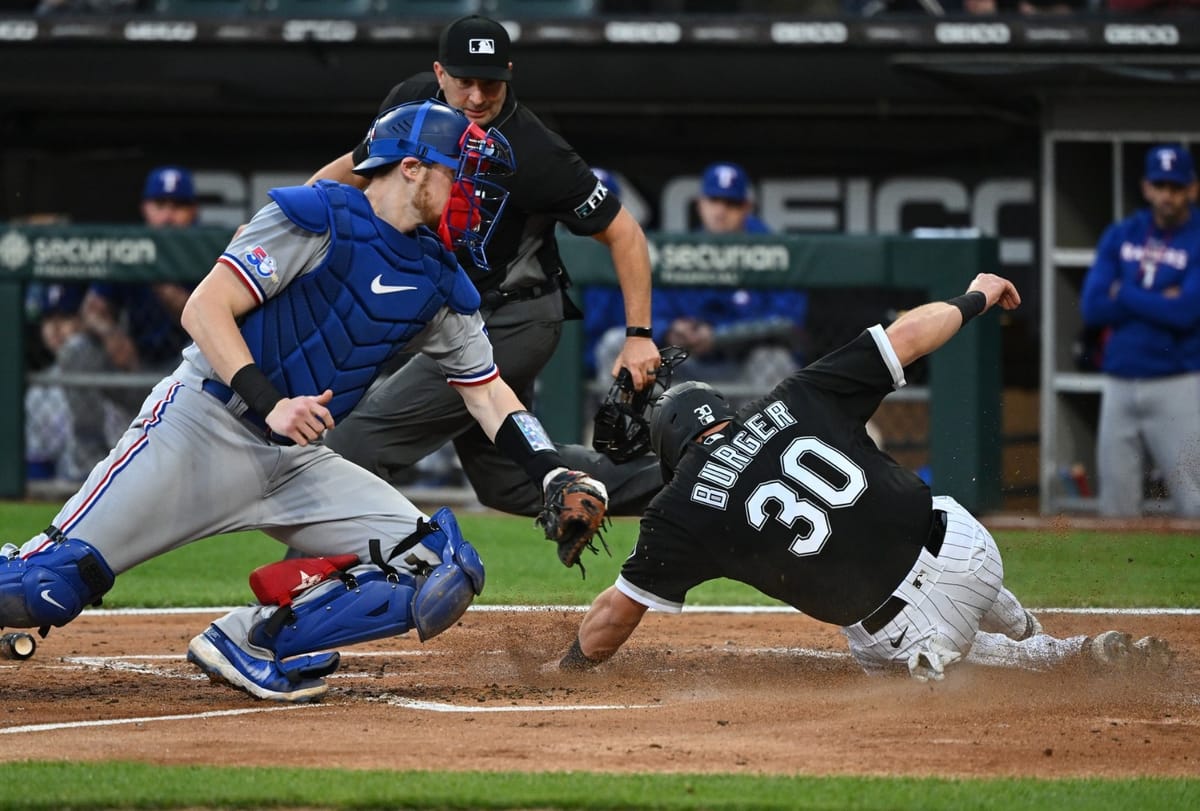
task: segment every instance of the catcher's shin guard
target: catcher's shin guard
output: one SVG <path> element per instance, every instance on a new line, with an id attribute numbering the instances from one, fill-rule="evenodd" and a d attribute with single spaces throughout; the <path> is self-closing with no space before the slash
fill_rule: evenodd
<path id="1" fill-rule="evenodd" d="M 272 651 L 280 660 L 301 654 L 402 634 L 412 629 L 412 603 L 417 591 L 415 579 L 407 575 L 388 576 L 380 570 L 369 567 L 358 567 L 351 571 L 353 582 L 328 581 L 305 595 L 289 607 L 281 607 L 271 618 L 254 626 L 249 633 L 250 644 Z"/>
<path id="2" fill-rule="evenodd" d="M 351 582 L 327 581 L 251 630 L 250 643 L 274 652 L 277 659 L 402 634 L 416 627 L 422 642 L 438 634 L 457 621 L 484 586 L 483 564 L 473 547 L 465 541 L 449 508 L 443 508 L 434 514 L 420 542 L 431 549 L 440 549 L 442 562 L 425 576 L 413 576 L 391 568 L 385 569 L 365 565 L 351 569 Z"/>
<path id="3" fill-rule="evenodd" d="M 61 627 L 75 618 L 87 605 L 96 603 L 114 584 L 115 576 L 103 558 L 90 544 L 78 539 L 65 539 L 25 558 L 0 559 L 0 627 L 39 627 L 45 634 L 50 626 Z"/>

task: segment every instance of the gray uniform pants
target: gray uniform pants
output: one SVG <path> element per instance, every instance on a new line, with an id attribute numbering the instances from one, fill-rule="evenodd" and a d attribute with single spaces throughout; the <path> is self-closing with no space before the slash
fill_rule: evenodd
<path id="1" fill-rule="evenodd" d="M 1175 513 L 1187 517 L 1200 517 L 1200 372 L 1152 379 L 1128 379 L 1106 376 L 1103 389 L 1097 443 L 1100 513 L 1106 516 L 1141 516 L 1143 504 L 1143 482 L 1148 454 L 1164 475 Z"/>
<path id="2" fill-rule="evenodd" d="M 159 383 L 147 398 L 137 419 L 106 458 L 94 467 L 81 489 L 61 508 L 53 523 L 70 537 L 89 542 L 118 575 L 141 562 L 201 538 L 240 530 L 259 529 L 302 553 L 315 556 L 352 553 L 369 561 L 370 538 L 383 540 L 385 551 L 414 531 L 421 512 L 394 488 L 319 444 L 284 447 L 268 443 L 211 396 L 170 378 Z M 46 536 L 38 535 L 20 550 L 24 556 L 47 544 Z"/>
<path id="3" fill-rule="evenodd" d="M 539 512 L 543 495 L 520 466 L 499 452 L 472 418 L 459 394 L 450 386 L 434 361 L 418 354 L 376 386 L 361 403 L 326 436 L 328 447 L 387 480 L 451 440 L 481 504 L 504 512 L 532 516 Z M 506 381 L 526 406 L 531 406 L 535 380 L 552 355 L 561 335 L 562 320 L 532 318 L 514 324 L 496 325 L 489 320 L 487 332 L 494 348 L 494 361 Z M 584 471 L 606 484 L 610 498 L 610 514 L 638 515 L 663 485 L 657 457 L 649 456 L 619 465 L 594 450 L 578 445 L 557 445 L 567 467 Z"/>

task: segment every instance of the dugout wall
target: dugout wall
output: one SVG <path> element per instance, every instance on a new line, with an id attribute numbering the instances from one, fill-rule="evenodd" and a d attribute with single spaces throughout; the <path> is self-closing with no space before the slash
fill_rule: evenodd
<path id="1" fill-rule="evenodd" d="M 995 272 L 998 247 L 993 239 L 919 239 L 907 237 L 782 237 L 705 239 L 690 235 L 652 235 L 655 286 L 706 285 L 737 287 L 850 287 L 919 290 L 930 300 L 958 295 L 978 272 Z M 0 375 L 17 384 L 4 387 L 0 400 L 0 498 L 24 497 L 24 286 L 29 280 L 195 281 L 204 276 L 228 241 L 229 231 L 219 228 L 198 228 L 171 233 L 136 227 L 108 226 L 9 226 L 0 236 Z M 998 319 L 986 318 L 970 324 L 960 336 L 930 358 L 930 460 L 939 493 L 950 494 L 971 510 L 985 511 L 1000 505 L 1000 332 Z M 568 322 L 557 354 L 544 374 L 536 408 L 552 436 L 577 442 L 584 433 L 583 341 L 579 322 Z M 577 286 L 615 283 L 606 250 L 593 240 L 565 238 L 561 250 Z"/>

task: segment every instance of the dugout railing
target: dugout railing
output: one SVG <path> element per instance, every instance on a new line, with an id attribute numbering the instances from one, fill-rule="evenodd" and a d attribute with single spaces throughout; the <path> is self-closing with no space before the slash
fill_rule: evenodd
<path id="1" fill-rule="evenodd" d="M 740 287 L 919 291 L 922 299 L 948 298 L 961 292 L 976 274 L 998 269 L 997 241 L 990 239 L 920 239 L 911 237 L 827 236 L 714 237 L 650 234 L 656 289 L 690 285 Z M 226 228 L 197 228 L 175 231 L 152 230 L 136 226 L 0 226 L 0 372 L 8 383 L 0 393 L 0 498 L 25 497 L 24 391 L 31 378 L 24 364 L 28 324 L 24 290 L 34 280 L 145 282 L 169 280 L 195 283 L 207 273 L 231 236 Z M 988 511 L 1001 502 L 1001 393 L 1000 328 L 997 318 L 984 318 L 972 323 L 953 341 L 928 359 L 928 458 L 938 492 L 953 496 L 971 510 Z M 585 439 L 589 380 L 583 369 L 584 336 L 580 321 L 566 323 L 562 341 L 538 388 L 537 411 L 552 435 L 567 442 Z M 592 239 L 564 238 L 560 249 L 577 291 L 589 285 L 616 285 L 607 251 Z"/>

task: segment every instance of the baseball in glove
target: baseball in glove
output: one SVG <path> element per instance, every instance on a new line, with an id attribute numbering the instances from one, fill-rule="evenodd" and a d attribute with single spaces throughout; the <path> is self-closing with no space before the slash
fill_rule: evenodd
<path id="1" fill-rule="evenodd" d="M 536 520 L 536 524 L 544 529 L 545 537 L 557 544 L 559 560 L 568 568 L 579 565 L 583 577 L 587 575 L 580 558 L 585 548 L 597 555 L 599 551 L 593 541 L 599 540 L 606 553 L 612 556 L 601 532 L 608 524 L 606 514 L 608 499 L 604 485 L 582 472 L 558 468 L 547 475 L 543 508 Z"/>

